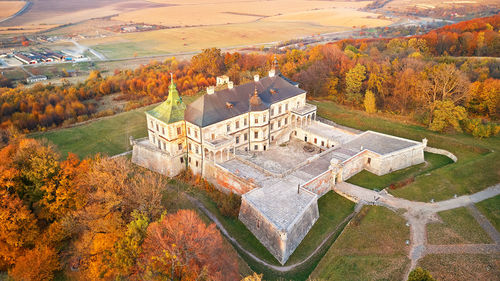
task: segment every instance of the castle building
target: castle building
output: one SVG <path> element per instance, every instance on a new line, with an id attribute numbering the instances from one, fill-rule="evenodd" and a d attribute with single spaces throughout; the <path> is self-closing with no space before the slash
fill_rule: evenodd
<path id="1" fill-rule="evenodd" d="M 183 102 L 172 79 L 167 99 L 155 108 L 146 112 L 148 137 L 130 141 L 133 146 L 132 162 L 168 176 L 174 176 L 187 168 L 202 176 L 224 192 L 233 192 L 242 196 L 239 218 L 245 225 L 281 264 L 285 264 L 320 216 L 317 200 L 337 184 L 364 170 L 381 175 L 424 162 L 424 151 L 427 140 L 419 142 L 370 131 L 361 132 L 334 124 L 317 121 L 316 106 L 306 103 L 306 91 L 282 75 L 275 64 L 267 77 L 254 76 L 254 81 L 235 87 L 226 75 L 217 79 L 218 86 L 227 85 L 225 89 L 216 91 L 212 85 L 205 94 L 187 106 Z"/>

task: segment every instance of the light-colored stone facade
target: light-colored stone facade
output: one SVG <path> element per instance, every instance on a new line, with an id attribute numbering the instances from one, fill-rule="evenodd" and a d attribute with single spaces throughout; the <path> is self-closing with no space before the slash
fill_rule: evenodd
<path id="1" fill-rule="evenodd" d="M 252 85 L 234 87 L 225 77 L 219 79 L 219 84 L 229 84 L 225 94 L 238 93 L 238 87 L 255 90 L 248 106 L 249 110 L 239 108 L 238 114 L 232 114 L 241 100 L 234 102 L 225 102 L 225 107 L 220 105 L 224 101 L 213 99 L 219 94 L 210 89 L 207 94 L 207 103 L 198 102 L 198 108 L 188 106 L 185 113 L 189 118 L 179 118 L 179 112 L 184 113 L 182 101 L 176 94 L 175 84 L 171 85 L 168 103 L 147 113 L 148 138 L 132 141 L 133 147 L 132 162 L 168 176 L 175 176 L 188 167 L 195 173 L 201 175 L 224 192 L 232 192 L 243 195 L 239 218 L 280 263 L 284 264 L 303 239 L 319 217 L 317 200 L 338 182 L 344 181 L 363 170 L 382 175 L 424 162 L 424 151 L 427 141 L 418 142 L 369 131 L 360 133 L 346 128 L 316 121 L 316 106 L 306 103 L 306 93 L 271 71 L 268 79 L 263 81 L 256 77 Z M 228 116 L 219 121 L 206 123 L 190 110 L 206 110 L 207 104 Z M 294 94 L 275 96 L 280 90 L 274 87 L 278 83 Z M 257 91 L 258 86 L 263 94 L 261 100 Z"/>

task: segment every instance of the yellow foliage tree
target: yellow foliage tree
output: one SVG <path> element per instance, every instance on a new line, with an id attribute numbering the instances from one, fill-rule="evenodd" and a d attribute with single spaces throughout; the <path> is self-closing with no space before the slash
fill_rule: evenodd
<path id="1" fill-rule="evenodd" d="M 365 94 L 364 101 L 364 106 L 367 113 L 375 113 L 377 110 L 376 105 L 376 101 L 375 96 L 373 92 L 369 90 L 367 90 Z"/>

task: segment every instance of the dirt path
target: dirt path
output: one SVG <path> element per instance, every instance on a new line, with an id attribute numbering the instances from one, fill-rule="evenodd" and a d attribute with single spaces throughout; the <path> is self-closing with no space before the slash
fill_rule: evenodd
<path id="1" fill-rule="evenodd" d="M 416 267 L 418 260 L 427 254 L 434 253 L 496 253 L 500 252 L 500 235 L 490 222 L 481 214 L 473 204 L 491 198 L 500 194 L 500 184 L 495 185 L 474 194 L 461 196 L 453 199 L 432 203 L 410 201 L 405 199 L 393 197 L 385 191 L 378 192 L 348 183 L 342 182 L 335 185 L 334 190 L 341 195 L 355 202 L 363 202 L 367 204 L 383 206 L 392 209 L 406 209 L 404 216 L 410 225 L 411 247 L 409 255 L 411 261 L 411 265 L 406 274 L 406 276 Z M 428 245 L 427 241 L 426 224 L 438 220 L 437 213 L 443 211 L 466 206 L 481 226 L 492 238 L 495 244 Z"/>
<path id="2" fill-rule="evenodd" d="M 234 245 L 243 252 L 254 260 L 263 265 L 273 270 L 280 272 L 286 272 L 291 271 L 302 265 L 307 262 L 318 253 L 318 252 L 324 245 L 338 230 L 355 216 L 362 208 L 362 204 L 356 204 L 355 210 L 340 223 L 336 227 L 333 231 L 328 234 L 325 238 L 311 254 L 303 260 L 297 263 L 291 265 L 285 266 L 280 266 L 271 264 L 261 259 L 246 249 L 233 237 L 229 233 L 225 228 L 218 218 L 211 212 L 198 200 L 190 195 L 186 194 L 189 200 L 196 206 L 215 223 L 224 236 L 226 236 L 231 242 Z"/>

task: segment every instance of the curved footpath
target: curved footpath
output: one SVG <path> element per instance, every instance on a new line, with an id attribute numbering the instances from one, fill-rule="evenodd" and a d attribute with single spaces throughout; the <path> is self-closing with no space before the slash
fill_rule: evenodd
<path id="1" fill-rule="evenodd" d="M 500 184 L 495 185 L 474 194 L 461 196 L 453 199 L 432 203 L 410 201 L 405 199 L 394 197 L 386 192 L 385 190 L 378 192 L 348 183 L 347 182 L 337 183 L 333 190 L 348 199 L 357 203 L 354 212 L 345 218 L 319 245 L 309 256 L 302 261 L 292 265 L 284 266 L 279 266 L 271 264 L 261 259 L 246 249 L 233 237 L 228 232 L 216 216 L 212 213 L 197 199 L 187 194 L 188 199 L 213 221 L 223 234 L 237 247 L 243 252 L 257 262 L 273 270 L 280 272 L 287 272 L 293 270 L 310 260 L 338 230 L 355 216 L 365 204 L 383 206 L 392 209 L 404 209 L 408 211 L 403 214 L 410 224 L 411 246 L 410 253 L 411 265 L 406 274 L 406 277 L 413 268 L 414 269 L 419 259 L 426 254 L 441 253 L 496 253 L 500 252 L 500 234 L 482 214 L 477 210 L 473 204 L 493 197 L 500 194 Z M 479 223 L 491 237 L 495 244 L 439 245 L 427 245 L 426 224 L 433 221 L 438 221 L 437 212 L 453 209 L 466 206 Z"/>
<path id="2" fill-rule="evenodd" d="M 335 185 L 334 190 L 341 195 L 355 202 L 383 206 L 392 209 L 403 209 L 407 210 L 404 215 L 410 225 L 411 245 L 409 256 L 411 263 L 406 275 L 417 265 L 418 260 L 427 254 L 446 253 L 500 253 L 500 234 L 494 227 L 476 208 L 473 204 L 496 196 L 500 194 L 500 183 L 479 192 L 469 195 L 465 195 L 452 199 L 433 203 L 417 202 L 395 197 L 385 191 L 378 192 L 348 183 L 343 182 Z M 437 213 L 443 211 L 457 208 L 466 207 L 480 225 L 493 240 L 495 244 L 468 244 L 446 245 L 431 245 L 427 244 L 426 224 L 434 221 L 438 221 Z"/>

